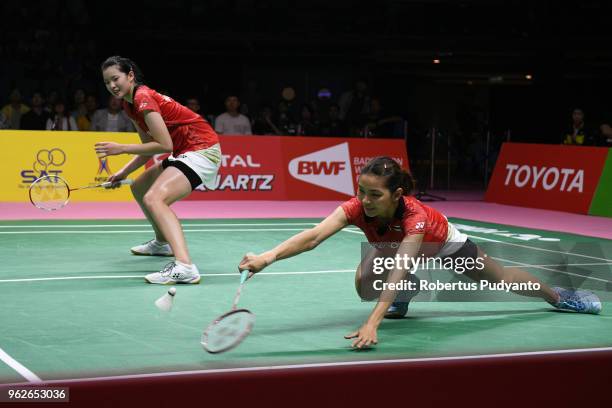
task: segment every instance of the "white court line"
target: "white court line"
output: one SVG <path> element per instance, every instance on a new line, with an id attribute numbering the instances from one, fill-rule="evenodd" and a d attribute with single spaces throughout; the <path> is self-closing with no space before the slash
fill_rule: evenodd
<path id="1" fill-rule="evenodd" d="M 492 242 L 500 243 L 513 246 L 516 246 L 528 249 L 549 252 L 571 255 L 592 259 L 608 262 L 612 262 L 612 259 L 602 258 L 581 254 L 574 253 L 570 252 L 566 252 L 535 247 L 508 242 L 477 236 L 469 234 L 465 234 L 470 238 L 474 238 Z M 358 230 L 344 229 L 341 231 L 364 235 L 362 231 Z"/>
<path id="2" fill-rule="evenodd" d="M 79 224 L 72 225 L 68 224 L 58 225 L 49 224 L 31 225 L 0 225 L 0 228 L 8 228 L 6 229 L 15 228 L 93 228 L 116 227 L 150 227 L 150 224 L 146 224 Z M 218 226 L 294 226 L 303 225 L 303 226 L 318 225 L 311 223 L 207 223 L 203 224 L 193 223 L 182 223 L 183 227 L 195 227 Z"/>
<path id="3" fill-rule="evenodd" d="M 600 281 L 606 283 L 612 283 L 612 281 L 607 280 L 590 276 L 577 274 L 572 272 L 562 271 L 546 267 L 528 264 L 524 263 L 496 257 L 491 257 L 494 259 L 519 265 L 526 268 L 533 268 L 545 270 L 557 273 L 560 273 L 577 277 L 585 279 L 590 279 Z M 566 266 L 564 265 L 558 265 L 561 266 Z"/>
<path id="4" fill-rule="evenodd" d="M 0 360 L 2 361 L 18 373 L 28 381 L 32 383 L 42 382 L 41 378 L 40 378 L 35 374 L 16 360 L 9 355 L 3 350 L 0 347 Z"/>
<path id="5" fill-rule="evenodd" d="M 140 233 L 150 233 L 153 229 L 148 229 L 146 230 L 125 230 L 107 231 L 103 230 L 93 231 L 71 230 L 62 230 L 54 231 L 56 230 L 38 231 L 0 231 L 0 235 L 11 235 L 34 234 L 67 234 L 65 235 L 74 234 L 117 234 Z M 236 232 L 277 231 L 303 231 L 303 228 L 233 228 L 231 229 L 183 229 L 183 232 Z"/>
<path id="6" fill-rule="evenodd" d="M 76 280 L 110 279 L 144 278 L 144 275 L 95 275 L 93 276 L 71 276 L 59 277 L 37 278 L 0 279 L 0 283 L 26 282 L 49 281 Z M 262 272 L 256 274 L 258 275 L 306 275 L 323 274 L 355 272 L 355 269 L 344 269 L 340 270 L 331 270 L 309 271 L 298 271 L 276 272 Z M 226 276 L 240 276 L 237 272 L 233 273 L 228 273 L 208 274 L 200 275 L 204 278 Z"/>
<path id="7" fill-rule="evenodd" d="M 492 258 L 512 263 L 526 267 L 532 267 L 536 268 L 550 271 L 554 272 L 578 277 L 583 278 L 595 280 L 608 283 L 612 283 L 611 281 L 589 276 L 577 274 L 570 272 L 562 271 L 554 269 L 547 268 L 546 265 L 541 266 L 528 264 L 509 260 L 496 257 Z M 470 235 L 468 235 L 469 237 L 506 244 L 506 242 Z M 612 265 L 612 260 L 609 260 L 595 257 L 583 256 L 590 258 L 607 261 L 606 263 L 600 265 Z M 362 231 L 355 231 L 344 229 L 342 231 L 364 235 Z M 532 247 L 521 245 L 518 246 L 524 247 L 530 249 L 538 250 L 539 248 Z M 559 265 L 550 265 L 553 266 L 568 266 L 570 265 L 561 264 Z M 549 250 L 552 252 L 558 252 L 564 254 L 564 252 Z M 581 266 L 584 264 L 572 264 L 575 266 Z M 583 265 L 589 265 L 588 263 Z"/>
<path id="8" fill-rule="evenodd" d="M 92 276 L 72 276 L 58 277 L 36 278 L 26 278 L 4 279 L 0 279 L 0 283 L 30 282 L 47 281 L 80 280 L 111 279 L 124 279 L 141 278 L 145 275 L 94 275 Z M 271 272 L 260 272 L 256 275 L 310 275 L 321 274 L 344 273 L 353 273 L 356 269 L 344 269 L 340 270 L 299 271 Z M 553 265 L 531 265 L 495 257 L 494 259 L 522 265 L 522 266 L 527 267 L 546 269 L 546 267 L 554 267 L 569 266 L 565 264 Z M 237 276 L 239 273 L 218 273 L 216 274 L 202 274 L 202 278 L 228 276 Z M 612 265 L 612 264 L 572 264 L 572 266 L 603 265 Z M 548 270 L 560 273 L 567 273 L 567 272 L 548 269 Z M 505 268 L 513 267 L 508 265 L 501 265 Z M 576 276 L 585 278 L 586 276 L 574 274 Z"/>
<path id="9" fill-rule="evenodd" d="M 212 369 L 166 372 L 144 374 L 75 378 L 45 381 L 44 384 L 66 384 L 78 382 L 93 381 L 108 381 L 178 376 L 191 375 L 204 375 L 247 372 L 289 370 L 298 370 L 316 368 L 341 367 L 346 367 L 366 365 L 370 366 L 381 365 L 416 364 L 431 362 L 440 362 L 473 360 L 496 359 L 523 357 L 589 353 L 602 352 L 608 352 L 612 351 L 612 347 L 571 349 L 525 352 L 456 356 L 415 358 L 380 360 L 366 360 L 328 363 L 317 363 L 271 366 L 260 366 L 222 369 Z M 20 385 L 18 384 L 2 384 L 1 386 L 5 386 Z"/>
<path id="10" fill-rule="evenodd" d="M 538 251 L 558 253 L 568 255 L 572 255 L 601 261 L 612 262 L 612 259 L 602 258 L 581 254 L 548 249 L 541 248 L 507 242 L 497 240 L 488 238 L 466 234 L 469 237 L 480 239 L 486 241 L 501 243 L 509 245 Z"/>

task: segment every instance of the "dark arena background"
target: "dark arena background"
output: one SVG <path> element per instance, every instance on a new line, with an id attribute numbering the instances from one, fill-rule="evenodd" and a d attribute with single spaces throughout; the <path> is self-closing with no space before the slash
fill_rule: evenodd
<path id="1" fill-rule="evenodd" d="M 358 1 L 197 0 L 110 2 L 50 0 L 0 3 L 0 170 L 5 177 L 0 195 L 0 406 L 153 407 L 268 405 L 367 406 L 385 404 L 423 406 L 611 406 L 612 321 L 612 2 L 400 0 Z M 418 280 L 436 283 L 411 298 L 408 310 L 378 325 L 377 343 L 358 349 L 344 336 L 362 327 L 376 304 L 355 291 L 357 265 L 365 271 L 369 227 L 384 239 L 398 232 L 409 238 L 407 217 L 424 211 L 444 225 L 444 246 L 466 237 L 508 274 L 520 269 L 547 286 L 569 292 L 565 306 L 498 290 L 446 290 L 473 275 L 421 268 L 415 274 Z M 341 204 L 347 222 L 323 243 L 315 240 L 246 281 L 239 302 L 257 317 L 251 331 L 235 349 L 215 354 L 206 352 L 203 330 L 231 307 L 240 279 L 237 269 L 246 253 L 265 254 L 296 234 L 315 234 Z M 359 174 L 377 156 L 389 156 L 414 178 L 409 204 L 393 204 L 390 218 L 368 215 L 369 198 Z M 110 56 L 124 56 L 137 64 L 160 104 L 138 124 L 130 92 L 110 94 L 100 65 Z M 164 287 L 142 278 L 177 266 L 183 256 L 173 237 L 167 246 L 153 247 L 157 229 L 167 221 L 183 232 L 200 285 L 182 284 L 174 274 Z M 169 200 L 167 185 L 141 186 L 164 163 L 163 174 L 178 174 L 174 187 L 196 180 L 194 191 Z M 135 184 L 100 188 L 127 167 L 136 153 L 146 158 L 129 176 Z M 168 161 L 198 150 L 212 177 L 207 183 L 189 160 L 165 168 Z M 220 145 L 176 150 L 183 139 L 203 137 L 195 124 Z M 135 256 L 143 248 L 167 248 L 169 257 Z M 139 153 L 146 145 L 158 149 L 167 133 L 171 149 Z M 414 233 L 435 235 L 430 217 Z M 346 209 L 348 200 L 362 210 L 354 219 Z M 161 128 L 151 127 L 150 114 L 163 118 Z M 598 310 L 580 314 L 586 298 Z M 115 144 L 128 154 L 107 153 Z M 191 118 L 181 123 L 172 108 Z M 154 226 L 142 211 L 154 213 Z"/>

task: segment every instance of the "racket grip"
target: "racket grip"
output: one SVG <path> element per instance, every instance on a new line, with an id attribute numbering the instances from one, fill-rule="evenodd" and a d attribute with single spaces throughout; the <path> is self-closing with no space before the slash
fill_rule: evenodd
<path id="1" fill-rule="evenodd" d="M 102 187 L 106 188 L 111 186 L 115 184 L 124 185 L 131 185 L 133 184 L 133 180 L 131 179 L 123 179 L 125 180 L 121 180 L 118 182 L 107 182 L 100 184 L 100 187 Z"/>
<path id="2" fill-rule="evenodd" d="M 243 270 L 241 273 L 240 283 L 241 285 L 245 283 L 248 278 L 250 271 L 248 270 Z"/>

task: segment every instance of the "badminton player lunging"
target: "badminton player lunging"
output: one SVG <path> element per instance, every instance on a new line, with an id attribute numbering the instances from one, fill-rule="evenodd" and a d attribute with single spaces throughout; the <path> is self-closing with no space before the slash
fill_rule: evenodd
<path id="1" fill-rule="evenodd" d="M 322 242 L 349 224 L 359 227 L 365 234 L 370 243 L 398 243 L 397 255 L 414 259 L 423 252 L 430 252 L 434 248 L 433 256 L 454 259 L 458 257 L 484 260 L 484 268 L 469 268 L 463 274 L 478 282 L 482 281 L 533 284 L 540 284 L 540 290 L 514 291 L 522 295 L 541 298 L 557 308 L 584 313 L 600 313 L 601 303 L 595 294 L 585 291 L 577 291 L 549 287 L 524 270 L 516 268 L 504 268 L 490 257 L 485 257 L 483 251 L 450 223 L 445 216 L 409 195 L 412 185 L 412 176 L 389 157 L 378 157 L 373 159 L 363 168 L 358 182 L 359 186 L 358 195 L 344 203 L 318 225 L 295 235 L 273 249 L 258 255 L 248 254 L 243 257 L 238 269 L 257 273 L 275 261 L 291 257 L 314 248 Z M 367 347 L 377 343 L 377 329 L 384 317 L 391 318 L 403 317 L 407 312 L 409 299 L 418 291 L 402 292 L 403 302 L 399 301 L 396 291 L 385 290 L 379 293 L 378 302 L 368 318 L 359 329 L 344 337 L 352 340 L 352 346 L 358 348 Z M 364 299 L 364 286 L 371 282 L 372 270 L 362 272 L 360 265 L 356 270 L 355 282 L 357 290 Z M 389 271 L 386 283 L 396 283 L 405 278 L 407 270 L 394 269 Z"/>
<path id="2" fill-rule="evenodd" d="M 215 180 L 221 161 L 221 153 L 218 136 L 208 123 L 201 117 L 169 97 L 161 94 L 143 84 L 142 75 L 136 64 L 128 58 L 113 56 L 102 63 L 101 70 L 107 90 L 114 96 L 123 100 L 123 109 L 133 122 L 143 144 L 120 144 L 112 142 L 96 142 L 95 149 L 100 157 L 123 154 L 136 155 L 123 168 L 110 177 L 108 181 L 120 181 L 145 164 L 153 155 L 171 152 L 171 156 L 149 168 L 137 178 L 131 187 L 133 195 L 155 231 L 155 238 L 147 243 L 131 248 L 133 254 L 142 255 L 174 256 L 176 260 L 166 265 L 162 271 L 145 275 L 145 281 L 156 284 L 199 283 L 200 279 L 199 271 L 191 260 L 180 223 L 169 205 L 189 195 L 200 183 L 209 189 L 215 188 Z"/>

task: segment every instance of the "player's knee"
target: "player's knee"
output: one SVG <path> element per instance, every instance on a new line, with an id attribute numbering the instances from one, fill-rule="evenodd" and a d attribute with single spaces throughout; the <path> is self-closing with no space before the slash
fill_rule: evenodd
<path id="1" fill-rule="evenodd" d="M 362 300 L 367 301 L 372 301 L 377 299 L 379 295 L 378 291 L 373 290 L 371 279 L 364 279 L 364 275 L 362 273 L 361 266 L 360 264 L 357 268 L 355 276 L 355 288 L 358 295 Z"/>
<path id="2" fill-rule="evenodd" d="M 144 195 L 142 199 L 143 204 L 149 209 L 153 209 L 154 208 L 160 204 L 163 203 L 163 197 L 155 191 L 149 190 Z"/>

